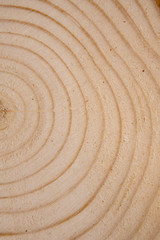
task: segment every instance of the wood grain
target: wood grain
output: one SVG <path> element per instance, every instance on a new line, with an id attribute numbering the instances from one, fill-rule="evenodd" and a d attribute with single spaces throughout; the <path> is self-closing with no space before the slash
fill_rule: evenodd
<path id="1" fill-rule="evenodd" d="M 75 239 L 92 240 L 159 240 L 160 236 L 160 10 L 157 5 L 158 1 L 132 0 L 5 0 L 0 0 L 0 240 L 71 240 Z"/>

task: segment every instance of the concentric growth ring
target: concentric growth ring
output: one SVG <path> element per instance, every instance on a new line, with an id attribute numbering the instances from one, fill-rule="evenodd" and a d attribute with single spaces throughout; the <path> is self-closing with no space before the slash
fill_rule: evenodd
<path id="1" fill-rule="evenodd" d="M 160 153 L 159 147 L 160 135 L 159 121 L 160 117 L 160 85 L 159 80 L 160 44 L 160 13 L 155 1 L 135 0 L 75 0 L 0 0 L 0 221 L 0 239 L 9 240 L 43 239 L 52 240 L 82 239 L 109 240 L 152 239 L 159 240 L 160 232 L 160 198 L 159 181 L 160 163 L 159 159 Z"/>

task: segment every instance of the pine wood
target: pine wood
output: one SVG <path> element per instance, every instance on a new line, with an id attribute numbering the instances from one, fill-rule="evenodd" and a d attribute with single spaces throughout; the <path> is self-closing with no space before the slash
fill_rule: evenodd
<path id="1" fill-rule="evenodd" d="M 151 240 L 160 240 L 160 60 L 160 10 L 155 1 L 148 0 L 28 0 L 0 0 L 0 240 Z"/>

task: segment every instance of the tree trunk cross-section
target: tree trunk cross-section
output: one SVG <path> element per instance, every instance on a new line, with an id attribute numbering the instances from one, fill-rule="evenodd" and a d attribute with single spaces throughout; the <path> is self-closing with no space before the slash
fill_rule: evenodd
<path id="1" fill-rule="evenodd" d="M 160 9 L 158 0 L 0 0 L 0 240 L 156 240 L 160 240 Z"/>

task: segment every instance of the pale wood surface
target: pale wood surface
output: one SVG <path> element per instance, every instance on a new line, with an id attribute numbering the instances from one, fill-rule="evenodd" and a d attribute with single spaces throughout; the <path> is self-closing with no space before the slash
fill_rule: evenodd
<path id="1" fill-rule="evenodd" d="M 0 0 L 0 240 L 101 240 L 160 240 L 160 84 L 160 10 L 154 1 L 148 0 L 28 0 Z"/>

